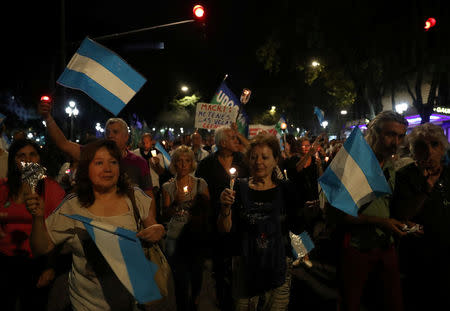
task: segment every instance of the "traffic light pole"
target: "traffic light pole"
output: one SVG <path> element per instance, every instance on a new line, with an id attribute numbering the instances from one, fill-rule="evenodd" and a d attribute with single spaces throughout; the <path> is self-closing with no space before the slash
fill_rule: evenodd
<path id="1" fill-rule="evenodd" d="M 194 19 L 189 19 L 191 20 L 184 20 L 167 24 L 158 25 L 139 29 L 134 30 L 125 32 L 101 36 L 92 39 L 96 41 L 109 39 L 122 37 L 128 35 L 143 32 L 145 31 L 168 27 L 182 24 L 191 23 L 195 21 Z"/>

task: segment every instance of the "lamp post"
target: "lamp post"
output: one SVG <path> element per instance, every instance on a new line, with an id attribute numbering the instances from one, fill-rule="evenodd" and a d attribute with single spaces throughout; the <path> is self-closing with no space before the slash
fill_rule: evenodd
<path id="1" fill-rule="evenodd" d="M 67 113 L 70 118 L 70 140 L 73 140 L 73 118 L 77 116 L 79 114 L 79 110 L 77 109 L 75 101 L 71 100 L 70 102 L 69 100 L 69 107 L 68 105 L 65 109 L 66 114 Z"/>

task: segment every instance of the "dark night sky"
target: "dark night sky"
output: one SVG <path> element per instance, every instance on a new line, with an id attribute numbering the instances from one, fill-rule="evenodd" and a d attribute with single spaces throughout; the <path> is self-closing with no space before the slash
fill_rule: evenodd
<path id="1" fill-rule="evenodd" d="M 206 27 L 202 28 L 197 24 L 189 24 L 132 35 L 121 39 L 114 39 L 99 42 L 120 55 L 138 71 L 147 78 L 147 82 L 141 90 L 131 101 L 119 116 L 135 112 L 148 121 L 154 120 L 163 107 L 178 91 L 182 82 L 201 95 L 204 102 L 210 100 L 225 74 L 229 74 L 228 83 L 238 96 L 243 88 L 258 89 L 270 87 L 271 78 L 256 61 L 256 48 L 263 43 L 270 29 L 264 27 L 270 18 L 270 5 L 251 0 L 203 0 L 203 4 L 207 9 Z M 7 5 L 1 4 L 0 33 L 1 42 L 0 57 L 1 78 L 0 92 L 11 91 L 20 98 L 25 106 L 35 105 L 40 95 L 46 92 L 61 92 L 62 87 L 58 86 L 54 82 L 63 70 L 60 49 L 60 39 L 61 1 L 45 1 L 21 2 Z M 77 49 L 80 41 L 86 36 L 95 37 L 188 19 L 192 18 L 193 0 L 125 1 L 65 0 L 66 40 L 66 64 Z M 399 16 L 408 12 L 408 1 L 383 1 L 377 1 L 376 23 L 392 23 L 393 32 Z M 67 96 L 75 99 L 82 105 L 95 106 L 97 110 L 105 115 L 102 121 L 111 116 L 81 92 L 65 89 Z M 258 92 L 253 93 L 250 105 L 267 105 L 266 98 L 258 97 Z M 157 50 L 149 48 L 154 42 L 164 42 L 165 50 Z M 327 11 L 326 1 L 318 1 L 317 12 Z M 59 113 L 63 116 L 64 103 L 55 103 L 60 106 Z M 329 1 L 335 6 L 339 6 L 339 2 Z M 438 1 L 430 0 L 422 3 L 434 3 Z M 353 17 L 350 10 L 346 19 Z M 424 16 L 437 12 L 424 12 Z M 308 2 L 309 7 L 317 4 Z M 311 96 L 319 97 L 320 93 Z"/>
<path id="2" fill-rule="evenodd" d="M 258 40 L 252 33 L 258 26 L 250 21 L 250 5 L 244 1 L 202 1 L 207 10 L 206 26 L 202 27 L 196 23 L 175 26 L 168 28 L 140 33 L 117 39 L 112 39 L 99 42 L 119 54 L 137 70 L 147 78 L 147 82 L 141 90 L 124 109 L 123 113 L 136 111 L 150 121 L 162 108 L 163 103 L 168 101 L 177 91 L 182 83 L 189 85 L 192 90 L 201 93 L 203 101 L 209 101 L 227 72 L 230 86 L 238 95 L 243 87 L 252 87 L 261 69 L 256 64 L 255 51 Z M 58 91 L 61 87 L 53 83 L 62 71 L 60 48 L 60 1 L 41 1 L 40 3 L 18 4 L 1 9 L 4 17 L 1 27 L 2 44 L 0 65 L 2 69 L 0 90 L 13 90 L 21 96 L 25 105 L 34 105 L 41 93 Z M 192 18 L 192 2 L 183 0 L 147 1 L 65 1 L 66 21 L 66 64 L 69 60 L 85 36 L 95 37 L 184 20 Z M 77 97 L 79 101 L 93 104 L 88 97 L 78 91 L 66 90 L 67 94 Z M 156 42 L 164 42 L 165 50 L 151 49 L 151 45 Z M 238 3 L 240 10 L 235 10 Z"/>

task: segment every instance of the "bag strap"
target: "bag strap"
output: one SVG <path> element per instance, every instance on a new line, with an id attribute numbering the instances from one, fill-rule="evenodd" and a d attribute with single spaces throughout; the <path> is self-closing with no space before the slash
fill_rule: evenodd
<path id="1" fill-rule="evenodd" d="M 128 196 L 132 204 L 133 209 L 133 213 L 138 231 L 139 231 L 144 228 L 144 225 L 141 218 L 139 211 L 137 207 L 134 191 L 134 189 L 130 189 L 132 190 L 128 191 Z"/>

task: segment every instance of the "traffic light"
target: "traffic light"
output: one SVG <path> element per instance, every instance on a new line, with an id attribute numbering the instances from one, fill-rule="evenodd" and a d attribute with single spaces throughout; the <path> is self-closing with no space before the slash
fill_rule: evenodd
<path id="1" fill-rule="evenodd" d="M 205 11 L 203 6 L 201 5 L 195 5 L 193 8 L 193 12 L 195 20 L 196 19 L 203 19 L 205 15 Z"/>
<path id="2" fill-rule="evenodd" d="M 42 97 L 41 95 L 40 101 L 46 103 L 51 103 L 52 99 L 51 97 L 47 95 L 43 95 Z"/>
<path id="3" fill-rule="evenodd" d="M 429 18 L 425 21 L 425 25 L 424 27 L 425 31 L 428 31 L 429 30 L 436 25 L 436 19 L 431 17 Z"/>

